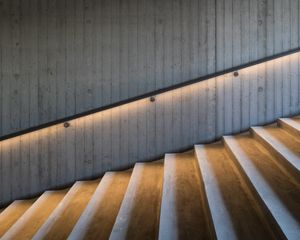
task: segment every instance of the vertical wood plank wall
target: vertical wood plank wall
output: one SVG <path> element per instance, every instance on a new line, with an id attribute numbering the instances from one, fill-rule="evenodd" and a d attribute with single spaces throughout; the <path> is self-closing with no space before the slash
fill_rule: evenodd
<path id="1" fill-rule="evenodd" d="M 138 161 L 153 160 L 169 152 L 180 151 L 186 148 L 190 148 L 196 143 L 203 143 L 215 140 L 223 135 L 235 133 L 245 130 L 254 125 L 271 122 L 282 116 L 288 116 L 300 113 L 300 76 L 299 72 L 300 52 L 285 57 L 250 67 L 239 71 L 239 76 L 235 77 L 232 73 L 227 74 L 155 96 L 156 100 L 152 102 L 147 98 L 70 121 L 70 127 L 66 128 L 61 124 L 0 142 L 0 206 L 14 199 L 36 194 L 47 189 L 57 188 L 81 179 L 87 179 L 100 176 L 106 171 L 128 168 Z"/>
<path id="2" fill-rule="evenodd" d="M 0 136 L 51 121 L 167 86 L 188 80 L 244 63 L 285 51 L 300 46 L 299 37 L 300 22 L 299 17 L 300 5 L 298 0 L 25 0 L 0 0 Z M 218 81 L 212 90 L 211 85 L 207 85 L 209 98 L 213 99 L 213 92 L 222 89 L 222 82 Z M 258 81 L 250 85 L 255 89 L 260 84 L 265 73 L 263 69 L 258 72 Z M 220 98 L 228 103 L 228 107 L 235 102 L 232 96 L 223 94 Z M 238 123 L 228 123 L 228 128 L 238 128 Z M 121 131 L 126 131 L 127 124 L 122 122 Z M 250 109 L 255 108 L 260 114 L 262 110 L 251 104 Z M 250 98 L 259 97 L 254 90 Z M 279 112 L 282 106 L 277 106 L 274 112 Z M 145 134 L 150 131 L 152 126 L 145 129 Z M 130 115 L 139 114 L 133 110 Z M 262 115 L 250 116 L 256 118 Z M 108 126 L 113 124 L 113 118 Z M 180 124 L 181 119 L 174 124 Z M 230 89 L 234 86 L 228 85 Z"/>

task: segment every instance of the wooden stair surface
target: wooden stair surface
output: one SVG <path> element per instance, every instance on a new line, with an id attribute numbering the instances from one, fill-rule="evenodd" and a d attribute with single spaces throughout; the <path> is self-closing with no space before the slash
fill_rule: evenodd
<path id="1" fill-rule="evenodd" d="M 108 239 L 112 230 L 114 223 L 127 188 L 131 173 L 130 171 L 125 171 L 123 172 L 107 172 L 102 179 L 89 203 L 78 221 L 68 239 Z"/>
<path id="2" fill-rule="evenodd" d="M 40 228 L 33 238 L 34 239 L 66 239 L 71 232 L 73 228 L 90 199 L 100 181 L 96 180 L 97 181 L 76 182 L 72 188 L 68 192 L 45 222 Z"/>
<path id="3" fill-rule="evenodd" d="M 210 232 L 206 218 L 202 196 L 200 180 L 198 173 L 197 175 L 196 161 L 193 153 L 185 153 L 181 154 L 167 154 L 165 158 L 163 193 L 160 220 L 159 239 L 198 239 L 196 238 L 206 239 L 210 238 Z"/>
<path id="4" fill-rule="evenodd" d="M 37 199 L 15 201 L 5 209 L 0 209 L 0 239 L 172 239 L 300 239 L 300 118 L 279 119 L 276 126 L 253 127 L 250 132 L 232 136 L 225 136 L 222 141 L 210 144 L 196 145 L 194 149 L 186 153 L 166 154 L 163 160 L 147 163 L 136 163 L 133 169 L 116 172 L 107 172 L 102 179 L 90 181 L 77 182 L 69 189 L 46 192 Z"/>
<path id="5" fill-rule="evenodd" d="M 204 183 L 206 195 L 208 199 L 209 206 L 218 239 L 271 239 L 275 237 L 261 208 L 257 207 L 256 199 L 252 195 L 238 170 L 234 165 L 221 143 L 219 143 L 206 146 L 196 146 L 195 149 L 199 166 Z M 242 224 L 244 219 L 247 219 L 247 224 Z"/>
<path id="6" fill-rule="evenodd" d="M 67 192 L 67 190 L 63 190 L 59 191 L 47 191 L 33 203 L 31 207 L 30 206 L 26 212 L 9 228 L 1 238 L 2 239 L 32 239 L 35 233 L 40 229 L 44 222 L 48 219 L 50 215 L 55 209 L 59 203 L 63 198 Z"/>
<path id="7" fill-rule="evenodd" d="M 158 236 L 159 219 L 163 172 L 163 163 L 136 163 L 129 184 L 117 217 L 111 234 L 109 239 L 123 239 L 127 238 L 130 239 L 154 239 Z"/>
<path id="8" fill-rule="evenodd" d="M 25 212 L 28 208 L 30 208 L 35 201 L 35 199 L 30 199 L 32 200 L 18 200 L 14 201 L 11 205 L 2 211 L 1 210 L 0 221 L 0 237 L 20 218 Z"/>
<path id="9" fill-rule="evenodd" d="M 226 137 L 225 142 L 235 159 L 236 163 L 240 168 L 255 190 L 258 194 L 266 209 L 272 216 L 274 220 L 287 238 L 290 239 L 299 239 L 300 201 L 300 185 L 290 176 L 286 174 L 278 165 L 273 163 L 276 161 L 271 154 L 267 152 L 253 139 L 247 136 L 240 137 Z"/>

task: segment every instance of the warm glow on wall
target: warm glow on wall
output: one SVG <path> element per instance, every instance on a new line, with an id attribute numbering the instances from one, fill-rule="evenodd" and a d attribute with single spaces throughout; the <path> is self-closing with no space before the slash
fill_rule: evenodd
<path id="1" fill-rule="evenodd" d="M 38 130 L 33 133 L 26 133 L 26 134 L 1 141 L 2 150 L 13 144 L 20 144 L 20 141 L 24 142 L 29 141 L 40 140 L 51 137 L 49 136 L 54 133 L 60 134 L 68 131 L 68 128 L 72 128 L 75 126 L 79 129 L 92 127 L 102 122 L 111 121 L 111 118 L 120 117 L 120 113 L 125 109 L 130 112 L 132 110 L 147 108 L 160 103 L 162 100 L 166 105 L 172 104 L 172 101 L 180 101 L 176 98 L 180 98 L 185 95 L 191 93 L 191 91 L 196 91 L 200 92 L 206 87 L 207 83 L 203 82 L 198 82 L 181 88 L 172 90 L 156 95 L 153 102 L 149 101 L 149 98 L 147 98 L 109 109 L 78 118 L 67 122 L 70 126 L 66 128 L 63 123 L 48 127 L 44 129 Z M 249 77 L 254 74 L 258 75 L 258 69 L 272 66 L 273 71 L 279 70 L 284 65 L 293 62 L 298 63 L 299 53 L 295 53 L 290 55 L 285 56 L 239 70 L 238 73 L 239 78 Z M 232 72 L 210 79 L 206 82 L 215 81 L 221 81 L 225 79 L 231 79 L 236 78 Z"/>

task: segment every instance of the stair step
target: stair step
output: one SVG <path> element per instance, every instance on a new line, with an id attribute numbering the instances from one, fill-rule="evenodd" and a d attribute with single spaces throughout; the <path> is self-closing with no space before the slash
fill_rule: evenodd
<path id="1" fill-rule="evenodd" d="M 300 122 L 300 116 L 295 117 L 291 118 L 291 119 L 297 123 L 299 126 Z"/>
<path id="2" fill-rule="evenodd" d="M 167 154 L 165 157 L 164 176 L 162 202 L 161 209 L 159 235 L 159 239 L 210 239 L 214 236 L 212 228 L 210 230 L 210 223 L 207 219 L 203 200 L 204 198 L 199 176 L 196 160 L 193 151 L 189 153 L 177 154 Z"/>
<path id="3" fill-rule="evenodd" d="M 28 208 L 28 209 L 12 226 L 3 236 L 2 239 L 31 239 L 33 236 L 46 220 L 55 208 L 63 198 L 67 192 L 67 188 L 66 190 L 54 191 L 49 191 L 45 192 L 42 196 L 37 199 L 32 206 Z"/>
<path id="4" fill-rule="evenodd" d="M 273 156 L 258 142 L 249 136 L 239 136 L 235 137 L 224 137 L 225 144 L 229 152 L 234 158 L 237 164 L 243 172 L 248 181 L 259 196 L 261 202 L 265 208 L 267 213 L 275 220 L 274 222 L 278 227 L 287 239 L 300 239 L 299 223 L 300 221 L 300 184 L 293 178 L 285 173 L 278 165 L 274 164 L 275 161 Z"/>
<path id="5" fill-rule="evenodd" d="M 33 239 L 55 239 L 57 240 L 62 239 L 66 239 L 72 230 L 95 190 L 99 183 L 99 179 L 94 181 L 90 181 L 76 182 L 52 213 L 48 218 L 46 222 L 41 227 L 34 236 Z"/>
<path id="6" fill-rule="evenodd" d="M 0 211 L 0 239 L 6 231 L 18 220 L 35 201 L 37 199 L 31 199 L 29 200 L 19 200 L 15 201 L 6 208 L 5 211 L 3 208 L 3 211 Z"/>
<path id="7" fill-rule="evenodd" d="M 300 174 L 300 142 L 282 129 L 273 126 L 271 127 L 255 127 L 251 128 L 255 138 L 270 151 L 274 154 L 282 158 L 283 159 L 282 164 L 287 167 L 287 168 L 292 174 L 298 178 Z"/>
<path id="8" fill-rule="evenodd" d="M 111 234 L 109 239 L 156 239 L 158 235 L 159 217 L 162 190 L 163 172 L 163 162 L 156 162 L 154 163 L 139 163 L 135 164 L 131 178 L 123 201 Z"/>
<path id="9" fill-rule="evenodd" d="M 202 145 L 195 146 L 196 155 L 201 173 L 209 206 L 215 229 L 216 235 L 218 239 L 275 239 L 275 236 L 267 222 L 267 220 L 263 215 L 263 211 L 261 210 L 238 170 L 226 152 L 222 143 L 216 143 L 218 144 Z"/>
<path id="10" fill-rule="evenodd" d="M 300 121 L 296 119 L 286 118 L 280 118 L 282 119 L 278 119 L 278 126 L 279 126 L 288 132 L 296 137 L 300 138 Z"/>
<path id="11" fill-rule="evenodd" d="M 112 230 L 114 224 L 125 193 L 126 191 L 131 174 L 131 171 L 126 171 L 122 172 L 107 172 L 104 176 L 87 206 L 68 238 L 73 240 L 78 239 L 108 239 Z"/>

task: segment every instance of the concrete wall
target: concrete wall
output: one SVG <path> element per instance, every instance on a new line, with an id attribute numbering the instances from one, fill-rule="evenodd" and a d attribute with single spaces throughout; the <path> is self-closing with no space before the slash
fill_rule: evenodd
<path id="1" fill-rule="evenodd" d="M 241 70 L 238 77 L 234 77 L 233 73 L 228 74 L 192 85 L 155 96 L 156 100 L 152 103 L 148 98 L 70 121 L 70 128 L 64 128 L 63 124 L 0 142 L 0 205 L 15 199 L 35 194 L 41 191 L 61 187 L 76 180 L 101 176 L 106 171 L 131 167 L 136 162 L 156 159 L 169 152 L 180 151 L 186 148 L 192 148 L 193 144 L 212 141 L 225 134 L 235 133 L 246 130 L 251 126 L 273 121 L 279 117 L 300 114 L 300 52 L 283 58 Z"/>
<path id="2" fill-rule="evenodd" d="M 201 76 L 287 50 L 299 46 L 299 0 L 47 0 L 0 0 L 0 136 L 90 109 Z"/>

